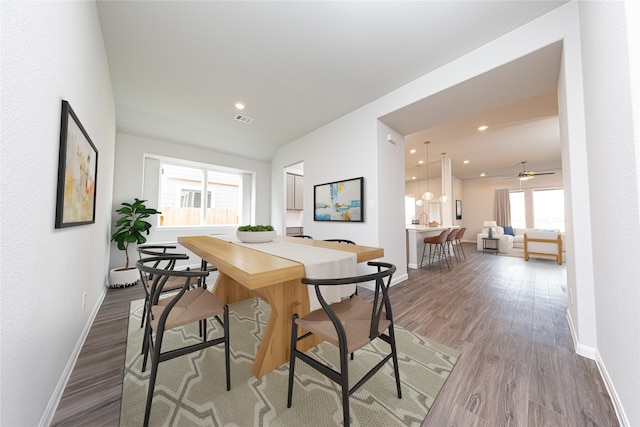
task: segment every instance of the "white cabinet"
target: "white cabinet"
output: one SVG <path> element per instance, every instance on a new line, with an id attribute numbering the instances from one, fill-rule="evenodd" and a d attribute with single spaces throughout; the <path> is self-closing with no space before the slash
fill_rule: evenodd
<path id="1" fill-rule="evenodd" d="M 286 206 L 287 210 L 303 210 L 303 176 L 291 174 L 287 174 L 287 202 Z"/>

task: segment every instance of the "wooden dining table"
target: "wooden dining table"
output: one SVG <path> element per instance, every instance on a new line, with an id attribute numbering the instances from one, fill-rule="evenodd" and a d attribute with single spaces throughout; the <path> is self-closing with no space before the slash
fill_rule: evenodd
<path id="1" fill-rule="evenodd" d="M 301 263 L 259 251 L 259 243 L 253 248 L 237 244 L 210 236 L 186 236 L 177 238 L 180 244 L 218 269 L 218 276 L 212 292 L 225 304 L 229 304 L 256 296 L 269 304 L 271 311 L 252 369 L 254 376 L 261 377 L 289 360 L 291 325 L 294 312 L 302 316 L 310 312 L 310 304 L 308 287 L 300 282 L 305 275 L 305 268 Z M 302 245 L 308 245 L 354 253 L 357 264 L 384 257 L 384 250 L 380 248 L 282 236 L 276 236 L 275 241 L 284 241 Z M 319 343 L 321 339 L 314 336 L 303 341 L 306 347 L 302 347 L 303 351 Z"/>

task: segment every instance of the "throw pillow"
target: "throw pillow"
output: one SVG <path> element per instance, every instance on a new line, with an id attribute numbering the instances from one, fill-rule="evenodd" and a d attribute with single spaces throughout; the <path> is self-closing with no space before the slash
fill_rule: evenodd
<path id="1" fill-rule="evenodd" d="M 514 236 L 514 231 L 512 226 L 504 226 L 504 234 L 508 234 Z"/>

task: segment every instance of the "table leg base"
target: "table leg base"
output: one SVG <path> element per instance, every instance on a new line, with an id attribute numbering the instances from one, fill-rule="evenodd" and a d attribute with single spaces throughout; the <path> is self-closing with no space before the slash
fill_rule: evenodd
<path id="1" fill-rule="evenodd" d="M 300 280 L 287 281 L 276 285 L 250 291 L 230 277 L 220 273 L 213 292 L 225 305 L 252 297 L 258 297 L 270 305 L 271 311 L 252 369 L 253 374 L 258 378 L 277 368 L 283 364 L 289 361 L 290 351 L 290 341 L 292 317 L 295 312 L 302 317 L 310 311 L 308 292 L 308 287 L 302 284 Z M 305 351 L 323 341 L 320 337 L 312 336 L 300 342 L 298 349 Z M 300 328 L 299 336 L 306 332 Z M 278 310 L 279 306 L 283 308 L 280 313 Z"/>

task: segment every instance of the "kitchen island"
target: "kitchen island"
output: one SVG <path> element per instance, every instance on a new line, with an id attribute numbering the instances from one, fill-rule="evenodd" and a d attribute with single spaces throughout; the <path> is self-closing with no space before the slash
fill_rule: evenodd
<path id="1" fill-rule="evenodd" d="M 422 258 L 424 245 L 423 239 L 426 237 L 430 237 L 438 235 L 444 230 L 459 228 L 459 226 L 439 226 L 417 225 L 406 225 L 406 239 L 407 261 L 407 268 L 418 269 L 420 266 L 420 262 Z"/>

